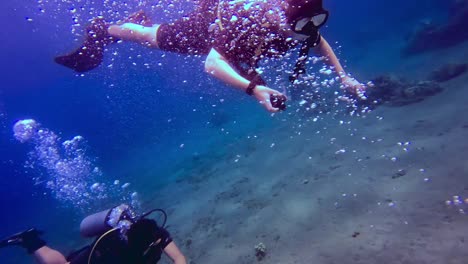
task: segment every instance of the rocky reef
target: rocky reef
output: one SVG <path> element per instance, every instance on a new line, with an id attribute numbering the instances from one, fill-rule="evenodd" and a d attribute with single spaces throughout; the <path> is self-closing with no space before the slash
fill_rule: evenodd
<path id="1" fill-rule="evenodd" d="M 445 82 L 451 80 L 460 76 L 466 73 L 468 69 L 468 64 L 447 64 L 435 70 L 429 74 L 428 79 L 432 81 L 441 82 Z"/>
<path id="2" fill-rule="evenodd" d="M 376 105 L 385 104 L 391 106 L 401 106 L 419 102 L 426 98 L 437 94 L 443 91 L 443 89 L 438 82 L 432 81 L 411 81 L 396 77 L 387 75 L 376 77 L 372 82 L 374 83 L 374 88 L 368 89 L 367 94 L 368 99 L 361 104 L 369 104 Z"/>
<path id="3" fill-rule="evenodd" d="M 446 23 L 441 25 L 434 25 L 430 22 L 426 21 L 420 24 L 409 37 L 406 45 L 403 49 L 402 54 L 405 56 L 409 56 L 433 50 L 447 48 L 468 40 L 468 1 L 464 0 L 453 0 L 450 7 L 449 17 Z"/>
<path id="4" fill-rule="evenodd" d="M 264 244 L 261 242 L 254 247 L 255 251 L 255 255 L 258 261 L 260 261 L 264 259 L 266 255 L 266 249 L 267 251 L 265 244 Z"/>

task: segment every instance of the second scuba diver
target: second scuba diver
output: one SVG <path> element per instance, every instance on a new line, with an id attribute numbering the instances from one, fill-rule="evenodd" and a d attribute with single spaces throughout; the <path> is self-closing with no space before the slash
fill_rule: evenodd
<path id="1" fill-rule="evenodd" d="M 186 259 L 173 241 L 169 233 L 165 228 L 166 218 L 166 213 L 160 209 L 153 210 L 138 217 L 128 205 L 123 204 L 113 208 L 88 216 L 81 222 L 80 229 L 81 234 L 86 237 L 96 237 L 95 241 L 91 244 L 65 257 L 62 253 L 47 246 L 45 241 L 39 236 L 43 233 L 35 229 L 30 229 L 12 236 L 0 241 L 0 248 L 17 245 L 25 248 L 34 258 L 40 264 L 156 264 L 160 259 L 163 252 L 172 260 L 174 264 L 186 264 Z M 158 210 L 164 214 L 164 220 L 162 225 L 158 225 L 155 220 L 145 218 L 150 214 Z"/>

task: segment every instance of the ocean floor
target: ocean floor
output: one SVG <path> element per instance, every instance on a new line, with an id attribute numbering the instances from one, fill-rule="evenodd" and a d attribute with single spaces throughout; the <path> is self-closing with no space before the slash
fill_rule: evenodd
<path id="1" fill-rule="evenodd" d="M 354 117 L 326 117 L 316 122 L 309 121 L 293 128 L 292 121 L 276 118 L 274 127 L 230 143 L 211 153 L 199 155 L 181 164 L 177 179 L 145 198 L 144 207 L 165 207 L 169 214 L 169 229 L 190 263 L 413 263 L 465 263 L 468 256 L 468 215 L 463 214 L 463 210 L 468 211 L 468 204 L 453 205 L 454 200 L 468 198 L 468 140 L 468 120 L 467 116 L 468 78 L 467 74 L 442 84 L 444 92 L 418 103 L 400 107 L 380 106 L 364 118 Z M 256 255 L 255 246 L 262 242 L 267 250 L 261 261 Z"/>
<path id="2" fill-rule="evenodd" d="M 155 146 L 129 151 L 130 160 L 116 168 L 122 175 L 134 175 L 131 186 L 141 194 L 142 208 L 162 208 L 167 210 L 169 230 L 190 264 L 209 263 L 245 264 L 258 263 L 309 263 L 332 264 L 352 263 L 465 264 L 468 257 L 468 214 L 468 204 L 463 201 L 468 198 L 468 116 L 468 73 L 461 76 L 441 84 L 444 91 L 421 102 L 399 107 L 380 106 L 364 117 L 323 115 L 317 121 L 286 113 L 258 122 L 258 116 L 246 113 L 238 114 L 249 118 L 233 124 L 228 120 L 223 126 L 226 130 L 217 137 L 207 130 L 205 140 L 201 131 L 192 143 L 182 137 L 173 139 L 172 145 L 177 146 L 185 142 L 185 149 L 169 151 L 165 161 L 184 151 L 185 158 L 172 168 L 164 167 L 164 171 L 160 171 L 162 150 Z M 468 61 L 468 45 L 431 53 L 402 62 L 392 73 L 408 78 L 422 79 L 439 66 L 452 62 Z M 67 223 L 60 223 L 65 216 L 63 211 L 58 210 L 57 215 L 39 215 L 37 221 L 46 223 L 47 238 L 51 246 L 65 252 L 82 245 L 86 241 L 78 239 L 79 218 Z M 27 258 L 19 249 L 13 253 L 17 263 L 25 263 Z M 262 243 L 265 248 L 264 255 L 257 254 L 255 247 Z M 372 58 L 364 57 L 362 65 L 372 65 Z M 374 60 L 381 60 L 375 53 L 368 53 Z M 235 131 L 236 135 L 227 136 L 226 131 Z M 164 182 L 153 177 L 167 177 Z M 203 148 L 191 147 L 203 143 Z M 171 263 L 165 257 L 161 263 Z M 253 111 L 263 111 L 259 106 Z"/>

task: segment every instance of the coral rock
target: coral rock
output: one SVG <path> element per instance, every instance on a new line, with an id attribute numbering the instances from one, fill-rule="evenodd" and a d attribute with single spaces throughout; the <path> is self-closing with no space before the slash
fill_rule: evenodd
<path id="1" fill-rule="evenodd" d="M 468 69 L 468 64 L 448 64 L 434 71 L 429 75 L 429 79 L 433 81 L 439 82 L 443 82 L 448 81 L 457 77 L 465 73 Z"/>
<path id="2" fill-rule="evenodd" d="M 425 21 L 422 26 L 420 24 L 413 34 L 409 38 L 409 40 L 402 52 L 403 55 L 408 56 L 439 49 L 447 48 L 468 40 L 468 32 L 467 28 L 468 22 L 468 1 L 463 0 L 461 1 L 454 1 L 452 5 L 451 12 L 447 23 L 439 26 L 432 25 L 429 22 Z"/>
<path id="3" fill-rule="evenodd" d="M 432 96 L 444 90 L 437 82 L 429 81 L 422 81 L 418 82 L 414 81 L 409 81 L 391 76 L 383 75 L 385 76 L 380 76 L 373 80 L 374 86 L 373 88 L 368 90 L 367 95 L 368 99 L 367 102 L 377 102 L 377 104 L 386 104 L 390 106 L 402 106 L 422 101 L 427 97 Z"/>
<path id="4" fill-rule="evenodd" d="M 255 256 L 256 256 L 258 261 L 261 261 L 266 255 L 266 246 L 262 243 L 261 242 L 255 246 Z"/>

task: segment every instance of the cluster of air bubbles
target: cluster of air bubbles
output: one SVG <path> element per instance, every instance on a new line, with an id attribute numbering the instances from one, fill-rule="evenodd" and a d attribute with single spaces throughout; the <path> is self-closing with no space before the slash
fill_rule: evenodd
<path id="1" fill-rule="evenodd" d="M 15 124 L 13 128 L 14 136 L 16 139 L 22 143 L 24 143 L 32 139 L 35 134 L 37 133 L 38 129 L 39 126 L 35 120 L 31 119 L 24 119 L 26 120 L 21 120 L 16 123 Z"/>
<path id="2" fill-rule="evenodd" d="M 366 116 L 372 109 L 360 101 L 365 100 L 365 92 L 357 96 L 349 92 L 350 88 L 342 84 L 342 79 L 347 78 L 358 84 L 358 81 L 349 76 L 339 76 L 334 67 L 326 65 L 326 57 L 311 56 L 307 58 L 297 58 L 295 54 L 299 53 L 297 49 L 292 49 L 285 54 L 280 60 L 266 59 L 262 69 L 266 74 L 273 73 L 275 75 L 265 79 L 272 87 L 284 93 L 285 89 L 289 100 L 288 104 L 289 108 L 289 113 L 298 113 L 303 120 L 309 122 L 316 122 L 322 119 L 325 115 L 329 115 L 333 117 L 342 116 Z M 300 75 L 292 84 L 286 82 L 292 74 L 297 60 L 305 60 L 307 72 Z M 373 84 L 370 82 L 361 84 L 362 88 L 371 87 Z"/>
<path id="3" fill-rule="evenodd" d="M 454 208 L 461 214 L 466 214 L 466 210 L 468 209 L 468 197 L 463 198 L 463 197 L 458 195 L 454 195 L 451 199 L 447 199 L 445 202 L 445 204 L 449 207 Z"/>
<path id="4" fill-rule="evenodd" d="M 101 1 L 91 0 L 37 0 L 34 8 L 29 15 L 24 18 L 29 22 L 34 22 L 37 17 L 45 17 L 50 20 L 64 21 L 64 15 L 71 23 L 72 33 L 78 33 L 82 27 L 86 26 L 90 19 L 100 16 L 104 17 L 108 21 L 116 22 L 120 21 L 130 14 L 143 9 L 147 11 L 166 10 L 171 10 L 171 7 L 182 5 L 191 2 L 187 0 L 163 1 L 152 1 L 148 0 L 128 1 L 106 0 Z"/>
<path id="5" fill-rule="evenodd" d="M 14 124 L 13 129 L 14 136 L 20 143 L 28 143 L 32 145 L 33 149 L 29 154 L 29 159 L 26 164 L 27 169 L 32 169 L 38 174 L 43 174 L 35 179 L 37 183 L 43 183 L 53 196 L 65 204 L 69 204 L 83 208 L 88 208 L 100 201 L 104 203 L 120 201 L 130 203 L 137 206 L 138 200 L 138 196 L 136 192 L 132 192 L 128 189 L 129 183 L 122 183 L 118 180 L 112 181 L 106 180 L 102 172 L 99 167 L 95 166 L 93 160 L 86 152 L 86 146 L 84 138 L 80 136 L 76 136 L 69 140 L 62 141 L 59 136 L 51 130 L 42 127 L 39 123 L 32 119 L 19 120 Z"/>
<path id="6" fill-rule="evenodd" d="M 408 152 L 410 148 L 409 148 L 411 144 L 412 143 L 408 141 L 406 142 L 398 142 L 397 145 L 401 147 L 404 152 Z"/>

